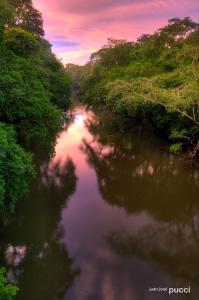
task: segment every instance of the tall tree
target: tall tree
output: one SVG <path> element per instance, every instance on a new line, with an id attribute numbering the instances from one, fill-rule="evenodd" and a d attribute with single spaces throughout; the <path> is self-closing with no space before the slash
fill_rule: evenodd
<path id="1" fill-rule="evenodd" d="M 23 29 L 31 32 L 40 36 L 44 36 L 43 23 L 42 15 L 33 5 L 32 0 L 10 0 L 10 3 L 14 6 L 15 10 L 15 22 L 17 26 Z"/>
<path id="2" fill-rule="evenodd" d="M 190 18 L 188 17 L 186 17 L 182 19 L 177 18 L 173 18 L 168 21 L 168 25 L 163 28 L 159 29 L 160 38 L 165 40 L 165 46 L 170 47 L 172 47 L 175 42 L 186 37 L 192 32 L 199 28 L 199 24 L 195 22 Z"/>
<path id="3" fill-rule="evenodd" d="M 103 48 L 96 52 L 91 55 L 91 60 L 93 63 L 97 61 L 98 61 L 105 66 L 122 66 L 127 65 L 130 63 L 131 59 L 131 52 L 134 45 L 134 43 L 126 40 L 120 40 L 112 38 L 108 38 L 107 43 Z"/>

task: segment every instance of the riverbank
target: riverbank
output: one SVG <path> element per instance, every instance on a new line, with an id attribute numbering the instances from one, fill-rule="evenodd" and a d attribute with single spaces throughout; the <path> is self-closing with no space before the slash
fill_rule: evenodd
<path id="1" fill-rule="evenodd" d="M 84 66 L 69 65 L 68 69 L 74 82 L 74 89 L 79 92 L 79 96 L 84 103 L 91 105 L 103 105 L 109 110 L 120 116 L 125 120 L 130 118 L 135 121 L 143 123 L 149 121 L 156 132 L 167 137 L 170 144 L 170 151 L 175 154 L 186 153 L 193 160 L 198 158 L 199 144 L 199 112 L 198 99 L 199 89 L 198 85 L 199 67 L 199 48 L 198 44 L 199 30 L 199 24 L 188 18 L 174 18 L 169 20 L 167 25 L 151 34 L 145 34 L 138 38 L 136 42 L 124 40 L 119 40 L 112 38 L 108 39 L 106 44 L 96 52 L 92 54 L 89 63 Z"/>

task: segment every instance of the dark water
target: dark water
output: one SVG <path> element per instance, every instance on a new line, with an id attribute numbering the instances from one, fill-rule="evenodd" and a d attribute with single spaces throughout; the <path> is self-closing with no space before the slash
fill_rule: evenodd
<path id="1" fill-rule="evenodd" d="M 199 174 L 197 170 L 188 170 L 181 159 L 162 151 L 162 144 L 159 140 L 140 128 L 128 133 L 120 131 L 118 126 L 110 126 L 109 116 L 102 113 L 97 116 L 91 111 L 86 112 L 84 107 L 78 106 L 71 113 L 72 121 L 59 135 L 55 149 L 55 155 L 49 160 L 40 162 L 39 174 L 32 184 L 30 192 L 20 203 L 13 222 L 1 229 L 0 262 L 8 267 L 8 276 L 12 282 L 16 282 L 20 289 L 17 300 L 128 300 L 199 299 Z M 169 296 L 169 292 L 150 292 L 149 288 L 185 288 L 190 286 L 191 294 L 174 294 Z"/>

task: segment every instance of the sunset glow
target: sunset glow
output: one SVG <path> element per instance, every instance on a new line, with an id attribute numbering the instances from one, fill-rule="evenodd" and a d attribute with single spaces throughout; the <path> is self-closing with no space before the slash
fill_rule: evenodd
<path id="1" fill-rule="evenodd" d="M 35 6 L 42 12 L 44 20 L 44 26 L 46 33 L 46 38 L 52 43 L 54 52 L 62 59 L 64 63 L 74 63 L 83 64 L 88 61 L 91 53 L 95 51 L 106 42 L 107 37 L 123 38 L 135 41 L 137 37 L 144 33 L 151 33 L 166 24 L 168 19 L 175 17 L 184 17 L 188 16 L 199 22 L 199 0 L 183 0 L 179 1 L 171 0 L 100 0 L 96 1 L 88 0 L 75 0 L 71 1 L 61 0 L 34 0 Z"/>

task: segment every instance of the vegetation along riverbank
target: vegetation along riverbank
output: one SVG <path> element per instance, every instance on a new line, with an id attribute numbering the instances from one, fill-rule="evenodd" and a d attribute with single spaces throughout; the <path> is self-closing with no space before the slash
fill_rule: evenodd
<path id="1" fill-rule="evenodd" d="M 28 187 L 29 178 L 35 174 L 34 170 L 32 158 L 30 151 L 35 141 L 46 141 L 54 136 L 60 127 L 62 118 L 62 109 L 66 110 L 70 104 L 70 80 L 64 69 L 63 65 L 59 62 L 51 50 L 51 46 L 44 36 L 42 16 L 38 10 L 34 8 L 31 0 L 1 0 L 0 3 L 0 110 L 0 213 L 1 217 L 13 213 L 17 200 L 27 191 Z"/>
<path id="2" fill-rule="evenodd" d="M 74 89 L 79 95 L 83 101 L 90 105 L 102 104 L 125 120 L 128 119 L 141 123 L 146 120 L 150 122 L 157 133 L 166 136 L 170 141 L 170 150 L 175 153 L 186 152 L 191 159 L 198 158 L 199 152 L 199 57 L 199 24 L 187 17 L 182 19 L 176 18 L 170 19 L 165 27 L 159 29 L 152 35 L 146 34 L 142 35 L 136 42 L 132 42 L 125 40 L 117 40 L 113 38 L 108 39 L 107 43 L 98 51 L 92 54 L 89 63 L 84 66 L 68 65 L 67 70 L 69 71 L 74 82 Z"/>

